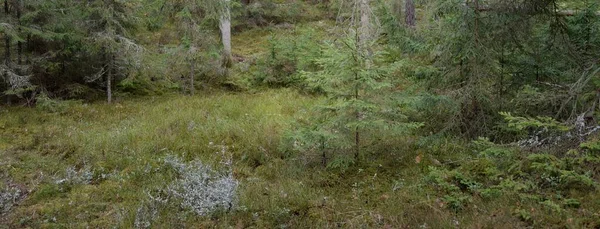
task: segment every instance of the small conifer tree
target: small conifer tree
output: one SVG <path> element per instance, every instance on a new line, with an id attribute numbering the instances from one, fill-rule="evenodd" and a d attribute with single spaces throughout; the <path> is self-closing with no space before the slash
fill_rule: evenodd
<path id="1" fill-rule="evenodd" d="M 321 70 L 313 72 L 303 72 L 304 76 L 312 87 L 324 92 L 327 97 L 324 104 L 318 107 L 315 115 L 291 136 L 293 146 L 297 151 L 316 153 L 321 156 L 324 164 L 331 168 L 345 168 L 356 162 L 361 156 L 361 150 L 364 146 L 362 138 L 368 137 L 376 130 L 386 130 L 390 135 L 418 128 L 422 124 L 404 122 L 401 113 L 387 102 L 392 94 L 386 78 L 387 74 L 386 67 L 377 64 L 378 57 L 382 57 L 381 53 L 369 54 L 359 51 L 361 47 L 358 36 L 354 33 L 340 42 L 326 44 L 323 49 L 323 57 L 316 60 Z"/>

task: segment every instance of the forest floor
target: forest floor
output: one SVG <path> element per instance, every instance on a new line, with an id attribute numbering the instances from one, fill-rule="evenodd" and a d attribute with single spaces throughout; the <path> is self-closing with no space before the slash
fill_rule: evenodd
<path id="1" fill-rule="evenodd" d="M 362 161 L 341 172 L 332 172 L 313 160 L 311 155 L 290 156 L 283 148 L 281 139 L 293 126 L 294 121 L 309 114 L 308 110 L 323 98 L 302 94 L 290 89 L 268 89 L 260 92 L 201 92 L 194 96 L 168 95 L 123 99 L 114 104 L 67 102 L 34 108 L 17 107 L 0 110 L 0 192 L 0 213 L 0 228 L 129 228 L 133 227 L 178 228 L 232 227 L 237 228 L 324 228 L 333 227 L 356 228 L 520 228 L 530 226 L 548 226 L 559 221 L 561 226 L 575 228 L 579 225 L 594 225 L 590 222 L 599 205 L 596 193 L 579 195 L 591 201 L 579 203 L 583 210 L 559 210 L 553 213 L 508 195 L 488 201 L 475 194 L 471 197 L 444 195 L 427 180 L 433 165 L 441 167 L 440 162 L 456 167 L 455 163 L 473 155 L 464 141 L 446 138 L 437 139 L 435 144 L 423 144 L 420 137 L 410 135 L 386 140 L 370 148 Z M 219 170 L 231 169 L 234 177 L 239 183 L 237 207 L 226 212 L 220 212 L 207 216 L 199 216 L 180 205 L 158 201 L 178 175 L 169 170 L 166 159 L 174 156 L 187 161 L 198 160 Z M 258 29 L 240 34 L 233 41 L 243 48 L 233 51 L 246 58 L 267 51 L 266 42 L 273 30 Z M 222 164 L 224 157 L 230 157 L 233 162 L 230 169 Z M 464 207 L 448 207 L 448 204 L 467 202 Z"/>
<path id="2" fill-rule="evenodd" d="M 307 164 L 300 159 L 288 161 L 279 150 L 280 138 L 295 118 L 306 114 L 306 109 L 320 99 L 301 95 L 291 90 L 272 90 L 254 94 L 221 92 L 194 96 L 168 96 L 126 100 L 112 105 L 102 104 L 70 104 L 67 108 L 52 113 L 32 108 L 14 108 L 2 111 L 0 118 L 0 174 L 5 186 L 20 188 L 21 195 L 7 214 L 3 216 L 1 227 L 37 227 L 82 228 L 132 227 L 140 217 L 140 209 L 148 200 L 148 194 L 162 189 L 177 177 L 165 171 L 164 159 L 171 155 L 189 160 L 198 159 L 218 168 L 223 145 L 233 160 L 233 174 L 240 182 L 238 210 L 218 217 L 198 217 L 181 208 L 159 207 L 151 226 L 158 228 L 179 226 L 190 227 L 206 226 L 265 227 L 389 227 L 409 226 L 454 227 L 466 222 L 477 222 L 492 227 L 505 224 L 519 225 L 517 220 L 507 211 L 500 208 L 483 215 L 469 214 L 458 215 L 444 209 L 443 205 L 419 181 L 424 167 L 416 164 L 412 159 L 417 153 L 406 144 L 379 154 L 370 162 L 341 174 L 329 172 L 321 166 Z M 478 207 L 484 212 L 486 205 Z"/>

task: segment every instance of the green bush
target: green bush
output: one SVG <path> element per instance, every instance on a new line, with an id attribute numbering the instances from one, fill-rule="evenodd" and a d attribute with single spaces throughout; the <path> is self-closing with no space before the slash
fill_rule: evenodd
<path id="1" fill-rule="evenodd" d="M 69 104 L 76 103 L 76 101 L 63 101 L 49 98 L 47 94 L 43 93 L 40 93 L 36 98 L 36 108 L 45 112 L 52 113 L 61 113 L 66 112 L 69 107 Z"/>
<path id="2" fill-rule="evenodd" d="M 300 28 L 293 32 L 282 35 L 272 35 L 268 41 L 268 53 L 257 61 L 258 70 L 254 74 L 254 80 L 256 84 L 274 87 L 305 87 L 306 83 L 300 71 L 314 71 L 320 67 L 316 63 L 321 54 L 318 43 L 315 39 L 316 31 L 311 28 Z"/>

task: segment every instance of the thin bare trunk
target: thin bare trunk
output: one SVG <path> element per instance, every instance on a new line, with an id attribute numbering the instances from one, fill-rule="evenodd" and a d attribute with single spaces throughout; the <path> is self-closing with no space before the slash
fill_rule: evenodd
<path id="1" fill-rule="evenodd" d="M 360 151 L 360 131 L 359 127 L 355 127 L 355 160 L 359 161 Z M 359 94 L 358 83 L 356 83 L 355 90 L 355 100 L 358 100 L 359 98 Z M 356 109 L 355 116 L 355 117 L 357 121 L 360 120 L 360 112 L 357 110 Z M 356 73 L 355 76 L 355 80 L 358 81 L 358 73 Z"/>
<path id="2" fill-rule="evenodd" d="M 8 66 L 9 65 L 11 61 L 11 57 L 10 46 L 11 41 L 10 37 L 6 34 L 5 35 L 5 62 Z M 10 14 L 8 2 L 8 0 L 5 0 L 4 5 L 4 11 L 7 16 Z"/>
<path id="3" fill-rule="evenodd" d="M 322 157 L 322 161 L 323 167 L 326 167 L 327 165 L 327 159 L 326 154 L 325 141 L 322 136 L 321 141 L 321 145 Z"/>
<path id="4" fill-rule="evenodd" d="M 370 16 L 371 18 L 370 0 L 357 0 L 359 4 L 360 21 L 357 38 L 358 40 L 356 49 L 357 53 L 357 59 L 358 63 L 363 63 L 363 59 L 366 69 L 370 68 L 370 56 L 369 43 L 372 38 L 371 23 Z M 359 161 L 360 153 L 360 128 L 355 127 L 354 133 L 355 141 L 355 153 L 354 151 L 355 160 Z M 356 100 L 360 99 L 359 77 L 359 73 L 355 71 L 354 98 Z M 358 108 L 355 112 L 355 118 L 357 122 L 361 120 L 361 114 Z"/>
<path id="5" fill-rule="evenodd" d="M 9 36 L 7 35 L 5 35 L 5 62 L 8 66 L 10 64 L 11 60 L 10 44 L 11 40 Z"/>
<path id="6" fill-rule="evenodd" d="M 25 50 L 29 52 L 31 52 L 31 35 L 28 34 L 27 37 L 26 42 L 26 46 Z M 31 63 L 30 59 L 30 55 L 26 55 L 26 57 L 24 58 L 26 58 L 25 62 L 26 64 L 30 64 Z"/>
<path id="7" fill-rule="evenodd" d="M 11 58 L 10 45 L 11 41 L 10 37 L 6 34 L 4 35 L 5 45 L 5 64 L 8 66 L 10 66 Z M 4 5 L 4 11 L 7 16 L 9 15 L 10 11 L 9 12 L 8 0 L 5 0 Z M 10 95 L 6 95 L 5 93 L 6 104 L 11 104 L 11 99 Z M 8 77 L 6 74 L 6 72 L 1 72 L 0 75 L 1 73 L 3 77 Z M 7 82 L 6 78 L 4 81 Z"/>
<path id="8" fill-rule="evenodd" d="M 416 26 L 416 20 L 415 5 L 413 0 L 406 0 L 405 7 L 405 22 L 407 26 L 412 28 L 412 27 Z"/>
<path id="9" fill-rule="evenodd" d="M 17 3 L 16 9 L 18 24 L 18 32 L 20 35 L 21 31 L 21 24 L 22 6 L 22 0 L 18 0 Z M 18 41 L 17 46 L 17 62 L 20 66 L 22 63 L 22 51 L 23 45 L 21 41 Z M 19 74 L 22 74 L 20 71 Z"/>
<path id="10" fill-rule="evenodd" d="M 392 12 L 393 10 L 393 15 L 394 15 L 396 19 L 398 24 L 402 24 L 403 12 L 402 0 L 397 0 L 393 2 L 393 7 Z"/>
<path id="11" fill-rule="evenodd" d="M 190 94 L 193 95 L 195 94 L 194 78 L 195 76 L 195 62 L 193 58 L 190 61 Z"/>
<path id="12" fill-rule="evenodd" d="M 106 84 L 107 88 L 107 103 L 110 104 L 112 103 L 112 82 L 113 74 L 114 56 L 112 55 L 110 55 L 109 60 L 107 76 Z"/>
<path id="13" fill-rule="evenodd" d="M 359 33 L 359 42 L 358 40 L 359 46 L 359 52 L 362 53 L 367 50 L 366 49 L 367 45 L 370 35 L 370 13 L 369 0 L 357 0 L 360 1 L 360 25 L 358 33 Z"/>
<path id="14" fill-rule="evenodd" d="M 223 9 L 220 16 L 219 25 L 223 46 L 223 56 L 224 60 L 223 65 L 228 68 L 232 66 L 232 58 L 231 35 L 231 15 L 229 5 L 229 0 L 221 0 L 225 2 L 223 2 Z"/>

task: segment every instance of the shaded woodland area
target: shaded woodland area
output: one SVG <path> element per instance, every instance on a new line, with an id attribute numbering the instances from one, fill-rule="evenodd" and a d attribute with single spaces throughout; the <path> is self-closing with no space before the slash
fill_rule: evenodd
<path id="1" fill-rule="evenodd" d="M 200 227 L 271 228 L 339 227 L 350 228 L 595 228 L 600 227 L 600 119 L 600 3 L 590 0 L 284 0 L 47 0 L 3 0 L 0 18 L 1 53 L 0 80 L 0 228 L 78 227 L 110 228 L 196 228 Z"/>

